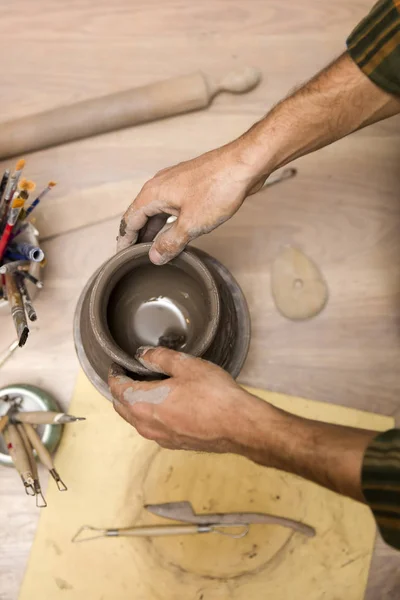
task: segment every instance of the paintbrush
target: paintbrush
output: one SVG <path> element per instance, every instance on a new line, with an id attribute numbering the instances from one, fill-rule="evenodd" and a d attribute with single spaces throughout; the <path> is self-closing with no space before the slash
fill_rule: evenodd
<path id="1" fill-rule="evenodd" d="M 5 251 L 10 240 L 11 235 L 16 222 L 18 218 L 20 212 L 24 205 L 24 200 L 18 196 L 16 199 L 12 201 L 10 210 L 7 218 L 7 222 L 1 237 L 0 242 L 0 260 L 3 258 Z"/>
<path id="2" fill-rule="evenodd" d="M 52 188 L 56 186 L 56 182 L 52 181 L 50 181 L 47 186 L 37 197 L 27 209 L 26 212 L 26 218 L 28 217 L 37 206 L 44 197 L 46 195 L 50 192 Z"/>
<path id="3" fill-rule="evenodd" d="M 5 439 L 8 451 L 12 459 L 16 469 L 21 477 L 27 494 L 31 495 L 35 495 L 34 484 L 34 480 L 29 459 L 24 446 L 23 442 L 15 425 L 10 423 L 4 431 L 3 435 Z M 30 490 L 33 493 L 29 493 Z"/>
<path id="4" fill-rule="evenodd" d="M 29 293 L 24 280 L 22 276 L 18 275 L 16 278 L 17 285 L 22 298 L 24 308 L 25 312 L 31 322 L 38 320 L 37 319 L 37 314 L 32 303 Z"/>
<path id="5" fill-rule="evenodd" d="M 29 199 L 30 193 L 34 191 L 36 187 L 35 182 L 23 178 L 19 181 L 18 186 L 19 194 L 18 192 L 18 197 L 22 198 L 25 202 Z M 18 217 L 18 221 L 17 222 L 11 238 L 12 239 L 17 236 L 20 232 L 21 226 L 23 221 L 26 217 L 26 212 L 25 208 L 22 208 Z"/>
<path id="6" fill-rule="evenodd" d="M 3 300 L 7 301 L 8 298 L 7 293 L 6 283 L 4 274 L 1 274 L 1 280 L 2 294 Z"/>
<path id="7" fill-rule="evenodd" d="M 29 332 L 22 298 L 16 282 L 15 276 L 11 273 L 6 273 L 6 282 L 8 301 L 10 305 L 12 317 L 17 334 L 18 342 L 20 347 L 24 346 L 28 337 Z"/>
<path id="8" fill-rule="evenodd" d="M 10 171 L 7 169 L 4 173 L 1 180 L 0 187 L 0 211 L 2 205 L 3 197 L 5 190 L 9 180 L 10 175 Z"/>
<path id="9" fill-rule="evenodd" d="M 18 267 L 30 267 L 30 261 L 25 258 L 21 259 L 15 260 L 14 261 L 3 264 L 0 268 L 0 274 L 3 275 L 16 271 L 20 272 Z"/>
<path id="10" fill-rule="evenodd" d="M 49 471 L 51 475 L 56 482 L 57 486 L 60 491 L 66 491 L 67 487 L 61 479 L 58 473 L 55 468 L 51 455 L 48 450 L 44 445 L 42 441 L 39 436 L 35 430 L 31 425 L 27 423 L 23 423 L 23 427 L 32 446 L 35 450 L 37 454 L 39 459 L 42 463 Z"/>
<path id="11" fill-rule="evenodd" d="M 22 424 L 18 424 L 16 427 L 24 445 L 29 461 L 31 467 L 31 471 L 33 475 L 34 484 L 33 485 L 36 497 L 36 507 L 46 507 L 47 504 L 42 492 L 39 477 L 38 469 L 35 457 L 33 453 L 33 447 L 28 437 L 27 433 Z"/>
<path id="12" fill-rule="evenodd" d="M 16 422 L 29 423 L 34 425 L 47 424 L 64 424 L 77 421 L 86 420 L 86 418 L 82 417 L 77 417 L 63 413 L 58 413 L 54 411 L 21 411 L 12 416 Z"/>
<path id="13" fill-rule="evenodd" d="M 16 164 L 15 170 L 9 179 L 6 188 L 4 195 L 4 200 L 1 207 L 0 220 L 0 232 L 5 224 L 6 225 L 9 206 L 17 189 L 18 183 L 23 169 L 25 165 L 25 160 L 21 159 Z"/>
<path id="14" fill-rule="evenodd" d="M 19 266 L 18 268 L 17 266 L 17 271 L 25 278 L 27 279 L 37 287 L 37 288 L 42 289 L 44 285 L 42 281 L 31 275 L 23 266 Z"/>

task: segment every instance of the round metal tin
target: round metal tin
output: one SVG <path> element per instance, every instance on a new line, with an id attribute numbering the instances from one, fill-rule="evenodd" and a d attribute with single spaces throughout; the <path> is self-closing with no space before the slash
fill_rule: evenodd
<path id="1" fill-rule="evenodd" d="M 26 411 L 49 411 L 62 412 L 58 404 L 53 397 L 43 390 L 35 386 L 26 384 L 14 384 L 0 389 L 0 416 L 4 415 L 7 411 L 9 407 L 9 403 L 1 399 L 6 396 L 13 398 L 22 398 L 21 410 Z M 55 450 L 62 436 L 62 425 L 51 425 L 47 424 L 38 426 L 37 431 L 41 438 L 43 443 L 51 454 Z M 11 458 L 8 453 L 2 436 L 0 436 L 0 464 L 9 466 L 13 465 Z"/>

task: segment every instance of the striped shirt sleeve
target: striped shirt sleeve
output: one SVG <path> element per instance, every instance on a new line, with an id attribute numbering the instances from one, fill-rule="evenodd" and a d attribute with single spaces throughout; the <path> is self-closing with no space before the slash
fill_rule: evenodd
<path id="1" fill-rule="evenodd" d="M 379 0 L 368 14 L 351 33 L 347 40 L 347 46 L 348 52 L 360 69 L 377 85 L 384 90 L 395 95 L 400 95 L 400 0 Z"/>
<path id="2" fill-rule="evenodd" d="M 394 429 L 380 434 L 369 444 L 364 457 L 362 472 L 362 487 L 364 496 L 374 515 L 382 537 L 391 546 L 400 549 L 400 429 Z"/>

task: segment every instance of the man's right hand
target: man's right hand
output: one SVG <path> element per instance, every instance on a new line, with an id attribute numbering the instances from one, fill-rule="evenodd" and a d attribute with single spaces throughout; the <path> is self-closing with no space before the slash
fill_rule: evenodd
<path id="1" fill-rule="evenodd" d="M 190 241 L 201 235 L 211 231 L 229 219 L 240 207 L 247 195 L 259 190 L 267 177 L 253 174 L 254 169 L 244 160 L 242 151 L 244 140 L 240 139 L 232 143 L 204 154 L 194 159 L 160 171 L 144 185 L 141 191 L 125 213 L 121 222 L 117 248 L 121 250 L 136 242 L 139 232 L 146 224 L 149 218 L 163 213 L 176 216 L 176 221 L 165 225 L 156 237 L 150 252 L 150 260 L 157 265 L 163 265 L 179 254 Z"/>

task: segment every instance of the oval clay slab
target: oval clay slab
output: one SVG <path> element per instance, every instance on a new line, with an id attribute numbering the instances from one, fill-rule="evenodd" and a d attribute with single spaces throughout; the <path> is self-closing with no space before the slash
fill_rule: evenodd
<path id="1" fill-rule="evenodd" d="M 271 289 L 273 298 L 277 308 L 282 315 L 293 320 L 302 320 L 311 318 L 319 314 L 324 307 L 328 299 L 328 288 L 317 265 L 300 250 L 293 247 L 287 247 L 275 260 L 272 266 L 271 279 Z"/>

